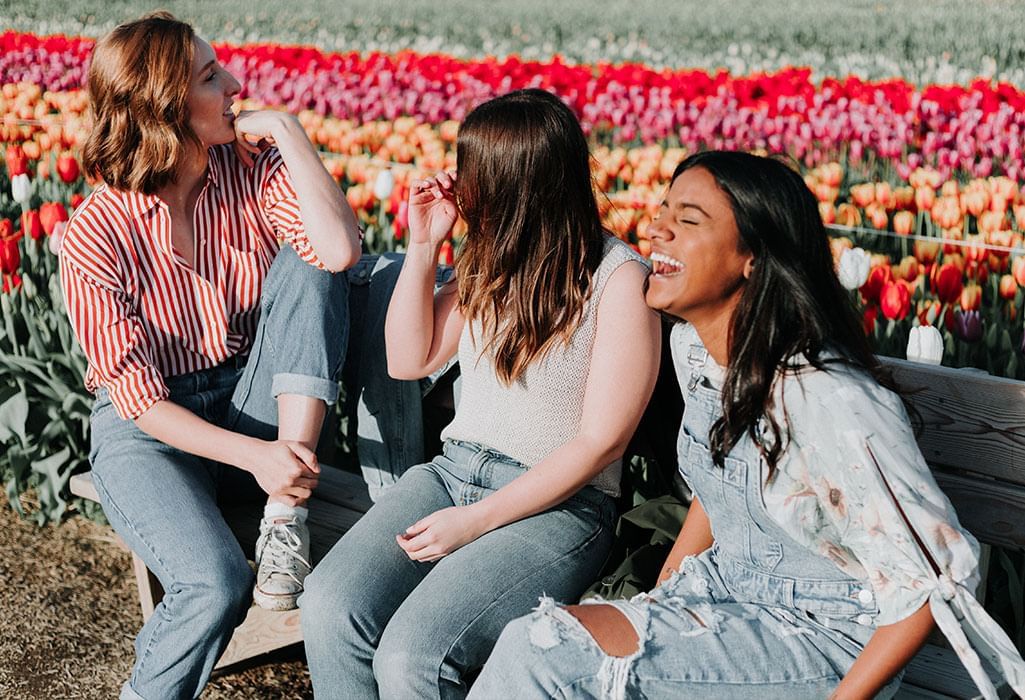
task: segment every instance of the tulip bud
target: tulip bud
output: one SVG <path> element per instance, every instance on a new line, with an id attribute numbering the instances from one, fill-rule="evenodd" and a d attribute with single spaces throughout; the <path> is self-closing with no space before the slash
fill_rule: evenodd
<path id="1" fill-rule="evenodd" d="M 983 336 L 983 323 L 980 311 L 972 310 L 974 311 L 955 312 L 954 317 L 954 333 L 961 339 L 970 343 L 978 342 Z"/>
<path id="2" fill-rule="evenodd" d="M 0 272 L 4 275 L 9 275 L 13 274 L 18 270 L 21 260 L 17 237 L 16 238 L 0 239 Z"/>
<path id="3" fill-rule="evenodd" d="M 23 213 L 21 221 L 23 233 L 29 236 L 32 240 L 37 241 L 42 237 L 44 232 L 40 219 L 39 212 L 35 210 L 28 210 Z"/>
<path id="4" fill-rule="evenodd" d="M 944 348 L 942 337 L 939 331 L 931 325 L 913 327 L 910 332 L 906 354 L 909 361 L 935 365 L 941 364 Z"/>
<path id="5" fill-rule="evenodd" d="M 56 256 L 60 254 L 61 247 L 63 242 L 63 238 L 67 228 L 67 221 L 58 221 L 55 225 L 49 236 L 48 245 L 50 252 Z"/>
<path id="6" fill-rule="evenodd" d="M 1019 286 L 1025 287 L 1025 257 L 1019 256 L 1014 259 L 1011 268 L 1011 273 Z"/>
<path id="7" fill-rule="evenodd" d="M 960 296 L 963 288 L 963 273 L 955 263 L 949 261 L 933 268 L 932 280 L 932 289 L 943 304 L 950 303 Z"/>
<path id="8" fill-rule="evenodd" d="M 57 158 L 56 168 L 59 178 L 66 184 L 73 184 L 79 178 L 80 172 L 80 166 L 75 156 L 69 153 L 63 153 Z"/>
<path id="9" fill-rule="evenodd" d="M 964 287 L 959 298 L 959 304 L 962 309 L 966 311 L 972 311 L 977 310 L 981 307 L 982 292 L 980 286 L 973 283 Z"/>
<path id="10" fill-rule="evenodd" d="M 11 189 L 14 200 L 23 205 L 27 204 L 31 198 L 32 194 L 32 184 L 27 174 L 22 173 L 15 176 L 11 179 Z"/>
<path id="11" fill-rule="evenodd" d="M 915 217 L 910 211 L 898 211 L 893 218 L 893 227 L 895 232 L 901 235 L 910 235 L 914 229 Z"/>
<path id="12" fill-rule="evenodd" d="M 39 211 L 39 216 L 43 229 L 47 235 L 52 235 L 55 226 L 59 222 L 66 222 L 69 217 L 66 209 L 62 203 L 56 202 L 48 202 L 41 205 Z"/>
<path id="13" fill-rule="evenodd" d="M 906 317 L 910 310 L 910 293 L 907 285 L 901 281 L 891 281 L 884 285 L 880 298 L 880 308 L 885 317 L 892 320 L 900 320 Z"/>
<path id="14" fill-rule="evenodd" d="M 839 280 L 844 288 L 851 290 L 857 289 L 864 285 L 869 276 L 871 255 L 860 247 L 852 249 L 846 249 L 841 253 L 837 272 Z"/>
<path id="15" fill-rule="evenodd" d="M 1006 300 L 1013 300 L 1017 294 L 1018 285 L 1013 276 L 1009 274 L 1003 274 L 1000 279 L 998 288 L 1000 297 Z"/>
<path id="16" fill-rule="evenodd" d="M 384 169 L 379 172 L 375 181 L 373 191 L 375 198 L 379 201 L 383 201 L 389 198 L 394 188 L 394 177 L 389 169 Z"/>
<path id="17" fill-rule="evenodd" d="M 28 159 L 22 147 L 18 145 L 10 145 L 6 150 L 5 159 L 8 172 L 8 176 L 12 178 L 18 175 L 27 174 L 28 170 Z"/>

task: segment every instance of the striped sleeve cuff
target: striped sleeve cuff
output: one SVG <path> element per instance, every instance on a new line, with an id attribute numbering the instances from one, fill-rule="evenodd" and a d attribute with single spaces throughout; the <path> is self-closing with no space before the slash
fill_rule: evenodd
<path id="1" fill-rule="evenodd" d="M 105 385 L 110 395 L 111 401 L 119 415 L 126 420 L 135 420 L 159 401 L 167 399 L 170 393 L 160 373 L 153 366 L 145 366 L 127 372 L 108 382 Z"/>

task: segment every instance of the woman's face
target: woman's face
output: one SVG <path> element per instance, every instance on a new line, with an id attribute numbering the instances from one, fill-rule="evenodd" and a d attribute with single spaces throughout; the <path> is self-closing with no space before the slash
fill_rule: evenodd
<path id="1" fill-rule="evenodd" d="M 194 54 L 190 86 L 187 98 L 190 127 L 205 147 L 231 142 L 235 140 L 234 117 L 231 108 L 234 96 L 240 92 L 241 87 L 237 80 L 220 65 L 212 48 L 207 42 L 197 37 L 194 41 Z"/>
<path id="2" fill-rule="evenodd" d="M 753 254 L 740 251 L 740 238 L 728 196 L 719 188 L 713 176 L 704 168 L 696 167 L 685 171 L 673 181 L 655 219 L 649 227 L 652 246 L 651 258 L 653 267 L 646 296 L 648 306 L 694 323 L 731 316 L 751 271 Z"/>

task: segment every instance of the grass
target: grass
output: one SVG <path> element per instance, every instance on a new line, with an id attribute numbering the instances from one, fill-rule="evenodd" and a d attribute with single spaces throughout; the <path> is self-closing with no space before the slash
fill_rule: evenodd
<path id="1" fill-rule="evenodd" d="M 525 57 L 545 57 L 557 52 L 579 62 L 638 60 L 658 66 L 728 68 L 738 73 L 795 64 L 810 65 L 821 75 L 854 73 L 874 78 L 900 75 L 915 82 L 964 82 L 979 74 L 1025 85 L 1025 34 L 1021 33 L 1022 5 L 1018 0 L 937 0 L 927 3 L 916 0 L 820 0 L 812 4 L 798 0 L 734 0 L 728 4 L 693 0 L 598 3 L 588 0 L 523 0 L 504 4 L 459 0 L 425 4 L 402 0 L 377 0 L 373 3 L 336 3 L 323 0 L 291 0 L 286 3 L 268 3 L 251 0 L 105 0 L 68 0 L 55 20 L 53 3 L 45 0 L 0 0 L 0 26 L 43 33 L 60 32 L 99 36 L 120 21 L 163 7 L 194 23 L 205 37 L 236 42 L 268 41 L 315 44 L 328 49 L 441 51 L 464 56 L 517 53 Z"/>

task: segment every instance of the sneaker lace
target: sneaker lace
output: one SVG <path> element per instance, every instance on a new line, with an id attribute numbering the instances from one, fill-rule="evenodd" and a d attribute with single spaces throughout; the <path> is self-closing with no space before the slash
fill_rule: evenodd
<path id="1" fill-rule="evenodd" d="M 262 534 L 265 539 L 261 557 L 261 564 L 266 562 L 271 568 L 271 574 L 284 574 L 301 584 L 302 580 L 295 575 L 296 562 L 307 572 L 312 569 L 311 564 L 300 553 L 301 539 L 295 529 L 299 522 L 294 518 L 279 522 L 270 522 Z"/>

